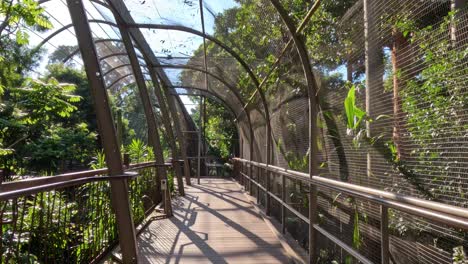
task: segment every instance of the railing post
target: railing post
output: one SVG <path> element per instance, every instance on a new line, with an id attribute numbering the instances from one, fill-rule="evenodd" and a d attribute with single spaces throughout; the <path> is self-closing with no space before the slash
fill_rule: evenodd
<path id="1" fill-rule="evenodd" d="M 260 189 L 261 183 L 261 179 L 263 176 L 263 169 L 257 166 L 255 167 L 256 175 L 256 179 L 257 185 L 256 183 L 257 189 L 256 197 L 257 201 L 257 204 L 260 204 L 260 193 L 261 187 Z"/>
<path id="2" fill-rule="evenodd" d="M 124 153 L 123 156 L 123 165 L 127 168 L 129 168 L 131 162 L 130 155 L 129 153 Z"/>
<path id="3" fill-rule="evenodd" d="M 167 132 L 168 141 L 170 146 L 172 150 L 172 159 L 178 161 L 180 158 L 180 153 L 175 140 L 172 127 L 169 118 L 169 112 L 164 99 L 157 75 L 153 67 L 147 67 L 154 87 L 154 93 L 159 103 L 161 111 L 161 118 L 164 126 Z M 185 196 L 184 186 L 182 176 L 182 171 L 177 161 L 174 165 L 174 171 L 177 180 L 179 193 L 181 196 Z M 150 61 L 146 58 L 146 64 L 150 66 Z M 184 173 L 189 173 L 188 171 Z"/>
<path id="4" fill-rule="evenodd" d="M 253 185 L 253 166 L 250 162 L 249 164 L 249 174 L 248 172 L 249 179 L 248 177 L 249 181 L 249 194 L 252 195 L 253 193 L 253 187 L 252 189 Z"/>
<path id="5" fill-rule="evenodd" d="M 139 93 L 142 103 L 148 127 L 148 141 L 152 146 L 156 162 L 159 164 L 164 164 L 164 159 L 159 134 L 157 121 L 149 95 L 148 91 L 141 68 L 129 33 L 125 26 L 117 14 L 115 16 L 125 48 L 127 52 L 132 68 L 134 77 L 136 81 Z M 167 216 L 172 216 L 172 210 L 169 187 L 164 190 L 164 211 Z M 158 177 L 160 181 L 155 188 L 160 189 L 162 179 L 167 181 L 167 172 L 165 168 L 158 165 L 157 170 Z"/>
<path id="6" fill-rule="evenodd" d="M 389 247 L 389 240 L 388 219 L 388 209 L 385 205 L 380 207 L 381 213 L 381 259 L 382 257 L 381 263 L 384 264 L 389 264 L 389 254 L 390 256 Z"/>
<path id="7" fill-rule="evenodd" d="M 266 202 L 265 200 L 266 205 L 265 209 L 266 215 L 270 215 L 271 211 L 271 207 L 270 202 L 271 204 L 270 196 L 269 194 L 271 190 L 270 183 L 271 185 L 271 178 L 270 180 L 271 174 L 268 168 L 268 163 L 267 163 L 264 176 L 267 178 L 265 179 L 266 185 Z"/>
<path id="8" fill-rule="evenodd" d="M 285 233 L 286 229 L 286 209 L 284 205 L 285 202 L 286 204 L 286 178 L 283 173 L 282 175 L 281 173 L 281 182 L 282 180 L 281 189 L 281 199 L 283 203 L 281 205 L 281 221 L 282 233 Z"/>
<path id="9" fill-rule="evenodd" d="M 180 120 L 181 118 L 177 110 L 174 97 L 175 95 L 170 94 L 169 88 L 161 84 L 160 87 L 166 97 L 168 108 L 174 124 L 174 128 L 175 132 L 179 145 L 181 157 L 184 162 L 184 167 L 185 181 L 186 185 L 191 186 L 191 173 L 190 164 L 187 155 L 187 151 L 186 144 L 183 132 L 182 132 Z"/>
<path id="10" fill-rule="evenodd" d="M 318 155 L 317 138 L 317 85 L 311 64 L 309 58 L 303 37 L 297 30 L 294 22 L 279 0 L 270 0 L 270 1 L 277 11 L 290 33 L 296 47 L 303 68 L 304 74 L 307 84 L 309 116 L 309 169 L 308 167 L 309 176 L 312 177 L 318 173 L 318 166 L 317 159 Z M 317 263 L 318 256 L 317 233 L 314 226 L 317 221 L 318 212 L 317 197 L 317 188 L 314 184 L 309 184 L 309 218 L 310 222 L 309 227 L 309 258 L 310 263 Z"/>
<path id="11" fill-rule="evenodd" d="M 202 145 L 202 141 L 203 121 L 203 105 L 204 103 L 203 96 L 200 95 L 199 102 L 199 126 L 197 135 L 198 140 L 197 157 L 197 184 L 200 184 L 201 170 L 201 159 Z"/>
<path id="12" fill-rule="evenodd" d="M 108 171 L 110 176 L 122 175 L 124 173 L 121 154 L 117 141 L 116 133 L 110 108 L 107 92 L 104 84 L 96 50 L 93 42 L 93 38 L 84 6 L 81 0 L 66 0 L 77 38 L 88 79 L 97 119 L 98 127 L 100 133 L 105 154 Z M 135 231 L 129 199 L 127 181 L 122 179 L 111 181 L 111 194 L 112 206 L 115 212 L 119 235 L 119 239 L 124 263 L 138 263 L 138 257 Z"/>

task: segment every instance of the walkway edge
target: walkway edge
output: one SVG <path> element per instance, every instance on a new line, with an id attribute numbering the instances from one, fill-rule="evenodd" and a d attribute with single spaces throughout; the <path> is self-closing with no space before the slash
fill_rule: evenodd
<path id="1" fill-rule="evenodd" d="M 275 225 L 272 221 L 276 221 L 276 220 L 266 215 L 261 208 L 259 208 L 256 202 L 253 197 L 246 193 L 245 188 L 241 185 L 234 179 L 232 179 L 241 189 L 243 194 L 245 195 L 247 199 L 254 208 L 255 211 L 261 216 L 263 220 L 280 242 L 286 254 L 291 261 L 291 263 L 304 264 L 309 263 L 307 258 L 304 257 L 308 255 L 304 249 L 304 256 L 302 256 L 290 245 L 293 243 L 297 243 L 293 239 L 289 239 L 284 235 L 280 232 L 278 230 Z"/>

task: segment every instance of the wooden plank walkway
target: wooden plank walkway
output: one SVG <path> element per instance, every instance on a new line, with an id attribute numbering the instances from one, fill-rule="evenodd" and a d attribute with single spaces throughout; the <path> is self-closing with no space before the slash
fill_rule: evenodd
<path id="1" fill-rule="evenodd" d="M 264 220 L 261 215 L 257 213 L 245 194 L 241 190 L 240 186 L 231 179 L 202 179 L 201 185 L 194 184 L 190 187 L 186 187 L 186 196 L 175 199 L 173 202 L 174 218 L 151 221 L 138 237 L 140 256 L 140 263 L 179 263 L 183 264 L 196 263 L 238 263 L 247 264 L 294 263 L 288 256 L 278 237 Z"/>

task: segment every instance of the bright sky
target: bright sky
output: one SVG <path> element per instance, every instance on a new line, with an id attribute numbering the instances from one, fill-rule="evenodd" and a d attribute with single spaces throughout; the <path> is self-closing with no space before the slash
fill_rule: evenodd
<path id="1" fill-rule="evenodd" d="M 199 0 L 124 0 L 136 23 L 149 23 L 179 25 L 185 26 L 202 31 L 201 24 L 199 4 Z M 142 32 L 153 50 L 157 56 L 166 56 L 170 55 L 174 57 L 182 56 L 187 57 L 192 56 L 194 51 L 203 43 L 203 39 L 199 37 L 183 32 L 178 31 L 154 30 L 143 29 Z M 42 5 L 55 28 L 45 33 L 29 32 L 30 38 L 30 46 L 34 47 L 54 31 L 66 25 L 71 24 L 71 19 L 66 4 L 65 0 L 52 0 L 43 4 Z M 35 75 L 43 73 L 48 62 L 49 55 L 60 45 L 77 45 L 77 43 L 72 26 L 70 29 L 59 34 L 46 43 L 44 46 L 47 50 L 44 55 Z M 203 0 L 204 10 L 206 33 L 213 34 L 214 18 L 211 13 L 217 14 L 221 13 L 226 9 L 231 8 L 237 5 L 233 0 Z M 107 20 L 112 17 L 111 12 L 101 6 L 85 0 L 83 1 L 88 13 L 88 19 L 92 19 Z M 107 38 L 120 38 L 115 28 L 108 25 L 91 23 L 91 27 L 94 37 Z M 166 71 L 170 79 L 177 83 L 179 71 Z M 189 104 L 193 104 L 186 96 L 182 96 L 182 102 Z M 79 68 L 82 64 L 80 59 L 75 59 L 75 63 Z M 189 112 L 193 106 L 187 105 Z"/>

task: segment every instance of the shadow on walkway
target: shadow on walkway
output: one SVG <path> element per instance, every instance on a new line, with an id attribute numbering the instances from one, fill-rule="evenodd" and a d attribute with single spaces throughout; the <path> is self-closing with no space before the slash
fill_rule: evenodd
<path id="1" fill-rule="evenodd" d="M 167 219 L 154 221 L 148 225 L 138 238 L 141 263 L 250 263 L 289 263 L 290 259 L 286 255 L 278 239 L 266 224 L 258 213 L 256 213 L 239 187 L 232 181 L 224 179 L 203 179 L 200 185 L 194 185 L 186 188 L 186 196 L 173 200 L 174 217 Z"/>

